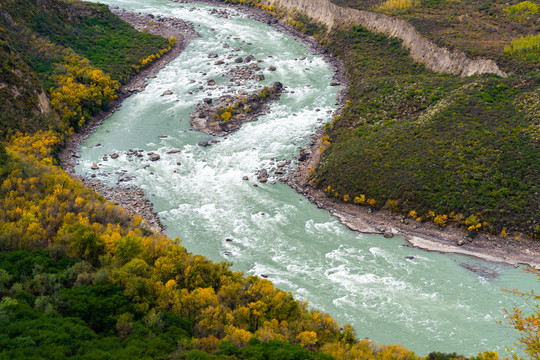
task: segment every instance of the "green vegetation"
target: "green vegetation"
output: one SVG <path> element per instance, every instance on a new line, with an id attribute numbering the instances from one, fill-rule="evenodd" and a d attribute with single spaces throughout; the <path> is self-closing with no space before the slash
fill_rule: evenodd
<path id="1" fill-rule="evenodd" d="M 357 342 L 352 328 L 346 324 L 343 330 L 329 315 L 308 309 L 306 302 L 294 300 L 291 294 L 275 289 L 271 282 L 229 270 L 229 263 L 212 263 L 203 257 L 187 253 L 179 242 L 150 231 L 139 217 L 130 218 L 124 210 L 109 203 L 71 178 L 56 165 L 55 154 L 67 136 L 78 129 L 88 117 L 104 108 L 115 97 L 119 82 L 157 58 L 174 45 L 174 41 L 139 34 L 116 19 L 103 6 L 60 0 L 25 1 L 19 2 L 2 2 L 0 31 L 2 42 L 2 94 L 7 101 L 2 103 L 0 154 L 0 284 L 0 359 L 85 358 L 269 359 L 330 359 L 332 354 L 347 353 L 340 358 L 353 358 L 360 353 L 366 358 L 403 356 L 413 360 L 418 358 L 406 349 L 394 346 L 378 346 L 367 341 Z M 259 96 L 269 96 L 269 90 L 264 90 Z"/>
<path id="2" fill-rule="evenodd" d="M 380 0 L 330 0 L 335 4 L 362 10 L 381 11 L 408 21 L 423 35 L 441 46 L 451 49 L 458 49 L 473 57 L 483 57 L 495 60 L 505 71 L 520 74 L 524 74 L 534 69 L 538 69 L 540 65 L 539 57 L 525 59 L 521 56 L 510 56 L 505 50 L 513 41 L 532 35 L 536 35 L 540 19 L 537 2 L 513 0 L 509 2 L 504 0 L 479 1 L 475 0 L 420 0 L 414 1 L 394 0 L 390 1 Z"/>
<path id="3" fill-rule="evenodd" d="M 418 221 L 432 221 L 441 227 L 451 223 L 461 226 L 473 236 L 480 230 L 516 237 L 524 233 L 534 238 L 540 237 L 538 179 L 540 175 L 540 147 L 538 130 L 540 115 L 539 95 L 540 76 L 538 57 L 537 36 L 529 36 L 517 42 L 503 54 L 497 53 L 498 60 L 504 57 L 504 65 L 517 65 L 512 69 L 522 74 L 505 79 L 487 76 L 464 78 L 433 73 L 411 59 L 399 40 L 370 32 L 358 25 L 351 28 L 342 28 L 326 34 L 322 27 L 316 34 L 324 46 L 344 61 L 349 79 L 349 99 L 342 115 L 327 126 L 320 152 L 324 153 L 321 163 L 309 175 L 331 196 L 358 204 L 401 212 Z M 460 5 L 469 6 L 469 2 L 437 1 L 415 2 L 418 9 L 395 13 L 399 16 L 434 14 L 455 15 Z M 337 4 L 372 10 L 383 2 L 335 0 Z M 471 39 L 475 49 L 482 49 L 481 40 Z M 428 24 L 408 17 L 418 28 Z M 290 24 L 296 25 L 297 14 L 293 14 Z M 517 9 L 532 7 L 520 5 Z"/>
<path id="4" fill-rule="evenodd" d="M 121 82 L 170 48 L 174 41 L 139 34 L 111 15 L 104 6 L 61 0 L 3 2 L 0 16 L 1 76 L 0 131 L 0 211 L 0 359 L 82 358 L 87 359 L 332 359 L 419 359 L 415 354 L 397 345 L 385 346 L 357 340 L 351 325 L 340 326 L 327 314 L 308 309 L 307 303 L 295 300 L 291 294 L 275 289 L 269 281 L 232 271 L 227 263 L 214 263 L 185 251 L 179 242 L 150 231 L 139 217 L 132 218 L 56 167 L 55 153 L 66 137 L 84 123 L 85 118 L 107 107 Z M 534 204 L 538 204 L 538 158 L 539 80 L 535 72 L 523 78 L 503 79 L 485 77 L 466 79 L 434 74 L 411 62 L 398 41 L 355 28 L 330 34 L 323 42 L 345 61 L 351 79 L 350 102 L 341 117 L 328 127 L 323 148 L 326 156 L 315 174 L 320 185 L 354 203 L 403 211 L 416 208 L 419 217 L 432 217 L 441 226 L 456 218 L 469 228 L 505 226 L 508 231 L 521 230 L 538 234 Z M 325 29 L 296 14 L 286 14 L 296 27 L 323 38 Z M 277 14 L 276 10 L 255 0 L 234 1 L 255 5 Z M 453 354 L 435 354 L 433 358 L 462 358 Z M 396 180 L 400 173 L 407 174 L 406 182 Z M 458 195 L 475 204 L 458 202 Z M 486 353 L 476 359 L 497 358 Z"/>
<path id="5" fill-rule="evenodd" d="M 538 102 L 524 106 L 522 99 L 537 95 L 539 83 L 538 75 L 524 79 L 520 78 L 475 77 L 467 78 L 435 74 L 413 62 L 397 40 L 370 33 L 360 26 L 330 34 L 326 40 L 329 49 L 344 60 L 351 83 L 349 90 L 350 101 L 339 118 L 327 126 L 326 131 L 331 143 L 323 149 L 325 155 L 314 173 L 315 181 L 332 196 L 352 198 L 363 196 L 376 199 L 375 207 L 380 208 L 392 201 L 390 209 L 408 214 L 414 210 L 414 219 L 434 221 L 442 227 L 451 222 L 462 226 L 473 234 L 480 229 L 494 233 L 509 232 L 522 232 L 534 237 L 540 236 L 538 185 L 540 169 L 538 134 Z"/>
<path id="6" fill-rule="evenodd" d="M 524 1 L 517 4 L 508 7 L 504 9 L 504 10 L 509 18 L 519 20 L 520 22 L 524 22 L 538 14 L 540 7 L 538 4 L 533 3 L 530 1 Z"/>
<path id="7" fill-rule="evenodd" d="M 105 4 L 96 4 L 79 1 L 70 2 L 70 6 L 66 7 L 64 2 L 44 0 L 40 1 L 23 0 L 15 2 L 7 2 L 3 7 L 12 17 L 16 21 L 27 25 L 31 30 L 48 39 L 53 43 L 64 48 L 69 48 L 81 56 L 87 58 L 91 64 L 107 73 L 115 80 L 122 82 L 126 81 L 128 77 L 136 72 L 133 67 L 139 64 L 140 60 L 169 46 L 168 40 L 163 38 L 154 36 L 144 32 L 138 32 L 125 22 L 111 13 Z M 33 7 L 33 11 L 18 12 L 17 9 Z M 43 68 L 51 68 L 44 64 Z"/>
<path id="8" fill-rule="evenodd" d="M 509 46 L 505 47 L 504 51 L 505 53 L 515 57 L 520 57 L 521 59 L 535 63 L 539 62 L 540 56 L 540 34 L 536 35 L 530 35 L 523 37 L 517 40 L 513 40 Z"/>
<path id="9" fill-rule="evenodd" d="M 77 1 L 67 6 L 65 2 L 57 0 L 44 0 L 36 1 L 25 0 L 14 2 L 3 2 L 0 20 L 0 43 L 4 50 L 0 54 L 2 62 L 1 79 L 7 86 L 0 88 L 3 101 L 0 105 L 0 131 L 3 137 L 9 137 L 18 132 L 34 132 L 38 130 L 54 130 L 63 134 L 80 127 L 89 117 L 106 108 L 109 102 L 115 98 L 119 83 L 125 81 L 153 59 L 157 58 L 170 49 L 174 42 L 166 39 L 137 31 L 115 16 L 103 5 L 86 3 Z"/>

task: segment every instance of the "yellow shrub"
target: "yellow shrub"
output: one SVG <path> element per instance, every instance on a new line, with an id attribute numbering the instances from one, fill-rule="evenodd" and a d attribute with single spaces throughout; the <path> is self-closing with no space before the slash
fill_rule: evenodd
<path id="1" fill-rule="evenodd" d="M 380 9 L 385 10 L 398 10 L 407 8 L 411 7 L 416 4 L 416 0 L 386 0 L 384 3 L 379 6 Z"/>
<path id="2" fill-rule="evenodd" d="M 504 49 L 504 54 L 515 55 L 525 55 L 535 53 L 540 55 L 540 34 L 536 35 L 529 35 L 521 38 L 517 40 L 513 40 L 510 45 L 506 46 Z"/>
<path id="3" fill-rule="evenodd" d="M 302 347 L 306 348 L 310 348 L 312 349 L 315 345 L 317 341 L 317 334 L 313 331 L 305 331 L 298 334 L 297 339 Z"/>
<path id="4" fill-rule="evenodd" d="M 361 194 L 360 196 L 356 196 L 354 199 L 354 203 L 357 204 L 363 204 L 366 200 L 365 195 Z"/>
<path id="5" fill-rule="evenodd" d="M 227 122 L 231 119 L 232 115 L 231 112 L 227 111 L 225 111 L 221 116 L 221 117 L 223 120 L 223 121 Z"/>
<path id="6" fill-rule="evenodd" d="M 445 227 L 446 223 L 447 223 L 448 217 L 447 215 L 438 215 L 433 219 L 434 223 L 441 227 Z"/>
<path id="7" fill-rule="evenodd" d="M 529 18 L 539 13 L 540 7 L 539 5 L 534 3 L 530 1 L 524 1 L 517 4 L 508 7 L 504 9 L 504 10 L 509 18 L 517 20 L 521 22 L 525 21 Z"/>

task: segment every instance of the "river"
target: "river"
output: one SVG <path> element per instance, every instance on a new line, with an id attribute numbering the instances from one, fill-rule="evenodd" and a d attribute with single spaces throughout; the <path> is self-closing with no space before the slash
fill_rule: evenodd
<path id="1" fill-rule="evenodd" d="M 532 289 L 537 285 L 533 277 L 523 274 L 521 269 L 461 256 L 426 252 L 409 247 L 403 239 L 354 233 L 290 188 L 271 177 L 269 183 L 259 184 L 254 174 L 258 169 L 275 167 L 278 161 L 291 158 L 305 145 L 316 128 L 331 118 L 339 88 L 330 86 L 333 74 L 329 65 L 319 56 L 313 55 L 308 47 L 289 36 L 233 10 L 234 16 L 224 18 L 210 12 L 213 6 L 201 4 L 182 4 L 159 0 L 99 0 L 108 4 L 145 13 L 180 18 L 192 22 L 202 37 L 193 40 L 183 53 L 149 82 L 146 90 L 130 97 L 81 147 L 81 158 L 76 168 L 78 174 L 97 174 L 98 178 L 112 185 L 120 178 L 134 177 L 129 183 L 141 187 L 153 203 L 170 237 L 179 237 L 188 251 L 203 255 L 215 261 L 233 261 L 233 269 L 249 274 L 266 276 L 279 288 L 293 293 L 297 299 L 306 300 L 313 307 L 329 313 L 339 322 L 353 324 L 359 338 L 369 338 L 379 343 L 400 344 L 424 356 L 433 351 L 456 352 L 470 356 L 486 350 L 503 352 L 504 346 L 510 346 L 518 334 L 495 322 L 503 319 L 502 306 L 523 305 L 522 300 L 501 292 L 502 287 Z M 272 104 L 270 113 L 208 147 L 197 146 L 197 142 L 211 140 L 212 136 L 189 130 L 189 115 L 203 98 L 219 96 L 230 90 L 252 90 L 273 81 L 281 81 L 287 89 L 279 101 Z M 235 66 L 233 58 L 251 55 L 264 61 L 258 63 L 265 81 L 247 81 L 238 86 L 222 74 Z M 145 155 L 141 158 L 125 155 L 129 149 L 142 149 Z M 160 161 L 150 162 L 146 153 L 152 151 L 160 153 Z M 465 266 L 476 266 L 486 269 L 486 273 L 471 272 Z M 117 159 L 102 160 L 103 155 L 118 153 Z M 215 79 L 216 86 L 208 90 L 207 79 Z M 101 168 L 97 172 L 89 169 L 96 161 Z M 213 65 L 219 58 L 230 65 Z M 209 53 L 217 53 L 218 59 L 209 59 Z M 167 90 L 171 90 L 173 95 L 161 96 Z M 277 71 L 268 71 L 269 65 L 274 65 Z M 172 149 L 181 150 L 173 154 L 165 154 Z M 486 276 L 493 271 L 497 276 Z"/>

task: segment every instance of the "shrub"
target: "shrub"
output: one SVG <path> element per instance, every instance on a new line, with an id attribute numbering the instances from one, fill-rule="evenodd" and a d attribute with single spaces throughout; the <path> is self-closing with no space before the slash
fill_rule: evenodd
<path id="1" fill-rule="evenodd" d="M 398 210 L 398 201 L 396 200 L 387 200 L 384 207 L 386 209 L 394 212 Z"/>
<path id="2" fill-rule="evenodd" d="M 540 9 L 539 5 L 534 3 L 530 1 L 524 1 L 517 4 L 508 7 L 504 9 L 510 19 L 518 20 L 518 21 L 522 22 L 526 21 L 529 17 L 536 15 Z"/>
<path id="3" fill-rule="evenodd" d="M 448 219 L 448 216 L 446 215 L 438 215 L 433 219 L 434 223 L 441 227 L 445 227 Z"/>
<path id="4" fill-rule="evenodd" d="M 540 34 L 536 35 L 529 35 L 512 41 L 509 45 L 504 48 L 504 53 L 513 56 L 518 56 L 526 60 L 535 61 L 539 59 L 540 55 Z"/>
<path id="5" fill-rule="evenodd" d="M 354 199 L 354 203 L 359 205 L 360 204 L 366 203 L 365 202 L 366 200 L 365 195 L 359 195 L 361 196 L 356 196 Z"/>
<path id="6" fill-rule="evenodd" d="M 413 6 L 416 5 L 417 1 L 415 0 L 388 0 L 379 6 L 380 9 L 385 10 L 398 10 L 408 8 Z"/>
<path id="7" fill-rule="evenodd" d="M 221 119 L 222 117 L 223 121 L 228 122 L 230 120 L 232 116 L 231 112 L 227 111 L 226 111 L 222 114 L 221 115 Z"/>

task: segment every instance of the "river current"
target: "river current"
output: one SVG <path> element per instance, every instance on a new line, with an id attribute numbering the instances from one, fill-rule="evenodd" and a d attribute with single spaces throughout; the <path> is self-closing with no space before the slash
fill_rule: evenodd
<path id="1" fill-rule="evenodd" d="M 271 169 L 279 160 L 290 159 L 305 145 L 316 128 L 331 118 L 339 88 L 330 86 L 333 69 L 319 56 L 313 55 L 307 47 L 293 38 L 234 10 L 227 19 L 209 11 L 216 7 L 203 4 L 182 4 L 160 0 L 100 0 L 105 3 L 144 13 L 180 18 L 193 23 L 201 37 L 193 39 L 183 53 L 151 80 L 144 91 L 130 97 L 81 147 L 81 158 L 76 168 L 78 174 L 96 174 L 98 178 L 112 185 L 120 178 L 133 178 L 129 183 L 140 187 L 154 204 L 170 238 L 179 237 L 188 251 L 205 256 L 215 261 L 233 261 L 233 269 L 252 275 L 265 275 L 279 288 L 293 293 L 296 298 L 308 301 L 311 307 L 327 312 L 339 322 L 353 324 L 359 338 L 369 338 L 378 343 L 400 344 L 425 356 L 431 351 L 456 352 L 470 356 L 486 350 L 494 350 L 504 354 L 504 346 L 511 346 L 518 334 L 495 322 L 503 319 L 502 308 L 523 304 L 522 300 L 502 292 L 501 288 L 533 289 L 536 285 L 535 279 L 512 267 L 457 255 L 432 253 L 412 248 L 401 238 L 386 239 L 381 236 L 357 234 L 344 227 L 334 218 L 285 185 L 272 178 L 265 184 L 258 183 L 255 174 L 258 169 Z M 269 113 L 209 147 L 197 146 L 198 142 L 212 140 L 211 136 L 190 130 L 189 115 L 204 98 L 217 97 L 231 90 L 251 91 L 273 81 L 281 81 L 287 89 L 278 102 L 271 104 Z M 238 86 L 222 74 L 237 65 L 232 59 L 251 55 L 264 61 L 258 63 L 263 69 L 265 81 L 247 81 Z M 125 154 L 130 149 L 144 149 L 144 158 L 130 157 Z M 150 162 L 146 153 L 152 151 L 160 153 L 160 161 Z M 114 153 L 121 156 L 103 162 L 103 156 Z M 214 65 L 214 60 L 224 59 L 230 65 Z M 216 80 L 216 87 L 208 88 L 207 79 Z M 100 168 L 97 172 L 90 169 L 92 163 L 99 163 Z M 485 268 L 485 272 L 471 272 L 470 267 Z M 208 59 L 209 53 L 218 53 L 219 59 Z M 167 90 L 172 90 L 172 95 L 160 96 Z M 276 66 L 276 71 L 268 71 L 270 65 Z M 181 151 L 167 155 L 173 148 Z M 497 277 L 486 276 L 493 271 Z"/>

